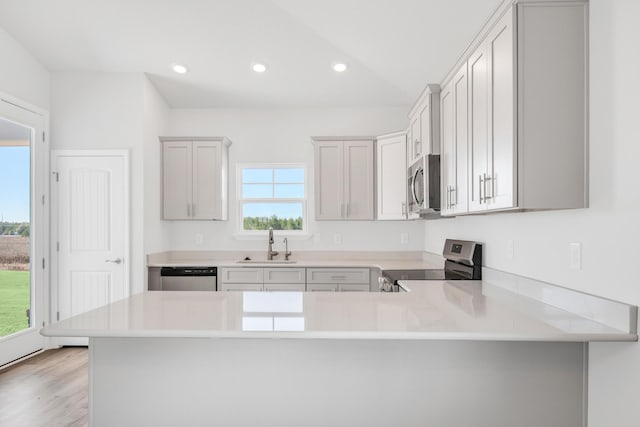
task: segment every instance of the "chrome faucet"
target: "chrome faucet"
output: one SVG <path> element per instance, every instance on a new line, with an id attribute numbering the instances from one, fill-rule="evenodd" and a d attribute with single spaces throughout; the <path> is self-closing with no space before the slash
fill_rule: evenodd
<path id="1" fill-rule="evenodd" d="M 279 255 L 278 251 L 276 251 L 272 250 L 272 246 L 274 243 L 273 233 L 273 229 L 271 226 L 269 229 L 268 242 L 268 246 L 267 259 L 269 260 L 273 260 L 273 257 Z"/>
<path id="2" fill-rule="evenodd" d="M 292 252 L 288 250 L 288 240 L 285 236 L 284 241 L 285 246 L 285 250 L 284 257 L 285 255 L 285 260 L 288 261 L 290 256 L 292 255 Z"/>

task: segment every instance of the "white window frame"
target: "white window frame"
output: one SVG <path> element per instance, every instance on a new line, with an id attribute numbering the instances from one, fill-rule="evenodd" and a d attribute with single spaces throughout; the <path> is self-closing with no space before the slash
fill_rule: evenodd
<path id="1" fill-rule="evenodd" d="M 249 237 L 253 236 L 263 238 L 267 230 L 243 230 L 243 203 L 255 203 L 272 202 L 295 203 L 302 202 L 303 227 L 302 230 L 273 230 L 276 236 L 294 236 L 304 237 L 308 236 L 308 224 L 309 220 L 307 207 L 309 195 L 307 166 L 303 163 L 238 163 L 236 166 L 236 212 L 237 236 Z M 249 168 L 256 169 L 302 169 L 304 176 L 304 196 L 302 199 L 298 198 L 242 198 L 242 171 Z"/>

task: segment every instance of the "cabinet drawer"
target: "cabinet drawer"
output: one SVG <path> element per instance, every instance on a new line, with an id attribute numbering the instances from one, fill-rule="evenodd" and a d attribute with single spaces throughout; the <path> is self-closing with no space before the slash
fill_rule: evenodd
<path id="1" fill-rule="evenodd" d="M 339 291 L 344 292 L 369 292 L 370 290 L 370 285 L 368 284 L 340 284 L 339 287 Z"/>
<path id="2" fill-rule="evenodd" d="M 305 292 L 305 283 L 264 283 L 264 291 L 292 291 Z"/>
<path id="3" fill-rule="evenodd" d="M 263 284 L 263 268 L 220 268 L 221 273 L 220 282 L 224 284 L 229 283 L 256 283 Z"/>
<path id="4" fill-rule="evenodd" d="M 263 291 L 263 283 L 227 283 L 225 284 L 221 284 L 219 290 L 222 291 Z"/>
<path id="5" fill-rule="evenodd" d="M 282 284 L 286 283 L 295 284 L 305 284 L 305 268 L 264 268 L 264 284 L 274 283 L 278 283 Z"/>
<path id="6" fill-rule="evenodd" d="M 338 291 L 338 285 L 336 284 L 307 284 L 306 287 L 306 291 L 309 292 L 334 292 Z"/>
<path id="7" fill-rule="evenodd" d="M 307 268 L 307 284 L 322 283 L 351 284 L 369 284 L 369 268 L 342 268 L 338 269 L 332 268 Z"/>

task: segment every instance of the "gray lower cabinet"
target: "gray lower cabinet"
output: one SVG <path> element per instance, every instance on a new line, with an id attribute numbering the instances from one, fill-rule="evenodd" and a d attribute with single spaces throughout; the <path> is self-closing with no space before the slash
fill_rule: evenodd
<path id="1" fill-rule="evenodd" d="M 224 267 L 219 269 L 218 286 L 219 291 L 262 291 L 335 292 L 370 292 L 370 268 L 299 268 L 279 267 L 267 268 L 245 267 Z"/>
<path id="2" fill-rule="evenodd" d="M 307 268 L 306 273 L 307 291 L 312 292 L 317 292 L 322 291 L 329 292 L 333 291 L 344 292 L 366 292 L 370 291 L 370 268 Z"/>
<path id="3" fill-rule="evenodd" d="M 221 283 L 218 289 L 221 291 L 263 291 L 263 283 Z"/>
<path id="4" fill-rule="evenodd" d="M 227 268 L 221 268 L 219 289 L 222 291 L 305 291 L 305 268 L 271 268 L 237 267 L 229 267 Z"/>
<path id="5" fill-rule="evenodd" d="M 361 284 L 321 283 L 317 283 L 315 284 L 307 284 L 307 291 L 310 292 L 370 292 L 370 284 Z"/>
<path id="6" fill-rule="evenodd" d="M 337 292 L 338 290 L 338 284 L 333 284 L 328 283 L 324 284 L 307 284 L 305 289 L 309 292 Z"/>
<path id="7" fill-rule="evenodd" d="M 263 287 L 263 291 L 292 291 L 305 292 L 305 283 L 265 283 Z"/>

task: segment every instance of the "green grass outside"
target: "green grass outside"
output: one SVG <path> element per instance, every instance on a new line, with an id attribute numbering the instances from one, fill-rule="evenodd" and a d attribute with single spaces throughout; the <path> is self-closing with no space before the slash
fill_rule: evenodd
<path id="1" fill-rule="evenodd" d="M 30 305 L 30 271 L 16 271 L 0 270 L 0 337 L 14 333 L 29 327 L 26 315 L 26 311 Z"/>

